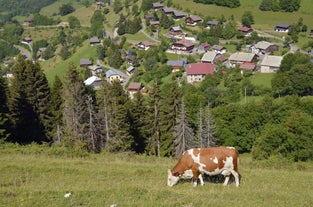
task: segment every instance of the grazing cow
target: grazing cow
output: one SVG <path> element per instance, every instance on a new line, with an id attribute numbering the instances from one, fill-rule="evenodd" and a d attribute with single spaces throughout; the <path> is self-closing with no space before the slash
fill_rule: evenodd
<path id="1" fill-rule="evenodd" d="M 203 185 L 204 183 L 202 178 L 202 174 L 212 175 L 216 175 L 221 174 L 225 176 L 224 187 L 228 184 L 231 173 L 235 178 L 235 182 L 237 187 L 239 187 L 239 175 L 238 171 L 237 166 L 239 159 L 239 154 L 237 150 L 233 147 L 212 147 L 210 148 L 202 148 L 190 149 L 184 152 L 180 159 L 173 169 L 168 171 L 168 186 L 172 186 L 176 184 L 180 178 L 187 177 L 193 177 L 194 185 L 196 188 L 198 179 L 200 180 L 200 184 Z"/>

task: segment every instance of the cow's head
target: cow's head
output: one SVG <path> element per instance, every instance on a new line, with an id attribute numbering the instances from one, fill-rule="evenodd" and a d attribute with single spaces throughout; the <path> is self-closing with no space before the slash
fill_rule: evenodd
<path id="1" fill-rule="evenodd" d="M 179 178 L 179 175 L 173 175 L 173 174 L 169 168 L 168 173 L 168 177 L 167 184 L 170 188 L 171 187 L 176 184 L 179 180 L 180 176 Z"/>

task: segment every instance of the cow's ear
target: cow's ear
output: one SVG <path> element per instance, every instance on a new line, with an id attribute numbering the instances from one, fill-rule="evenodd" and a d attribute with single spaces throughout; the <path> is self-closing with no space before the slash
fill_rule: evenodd
<path id="1" fill-rule="evenodd" d="M 168 169 L 168 175 L 172 175 L 172 173 L 170 169 Z"/>

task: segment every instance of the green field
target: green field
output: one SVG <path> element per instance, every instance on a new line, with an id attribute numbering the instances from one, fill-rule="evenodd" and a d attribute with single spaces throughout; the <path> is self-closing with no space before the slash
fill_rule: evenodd
<path id="1" fill-rule="evenodd" d="M 241 6 L 233 9 L 229 8 L 212 5 L 206 5 L 198 3 L 199 4 L 195 3 L 191 0 L 173 0 L 173 3 L 181 6 L 185 11 L 187 8 L 193 13 L 198 14 L 202 16 L 209 16 L 215 18 L 219 18 L 223 14 L 228 19 L 232 14 L 236 21 L 240 22 L 242 15 L 245 11 L 251 11 L 253 15 L 255 22 L 254 28 L 262 30 L 273 30 L 275 24 L 279 23 L 283 23 L 288 24 L 296 23 L 301 16 L 304 21 L 303 21 L 309 28 L 313 28 L 313 23 L 312 19 L 313 13 L 313 5 L 312 0 L 301 0 L 301 6 L 298 12 L 289 13 L 281 12 L 263 12 L 258 9 L 261 0 L 240 0 Z"/>
<path id="2" fill-rule="evenodd" d="M 82 206 L 99 207 L 115 205 L 119 206 L 167 206 L 192 207 L 223 206 L 251 206 L 255 207 L 262 206 L 284 207 L 288 206 L 297 207 L 309 207 L 313 202 L 313 194 L 312 190 L 313 180 L 313 163 L 290 163 L 276 159 L 265 162 L 252 162 L 250 155 L 241 155 L 239 169 L 242 177 L 240 188 L 236 188 L 233 183 L 226 187 L 222 186 L 222 183 L 213 183 L 205 180 L 205 185 L 194 188 L 190 181 L 179 183 L 171 188 L 166 186 L 167 169 L 173 167 L 177 159 L 140 156 L 132 154 L 115 154 L 103 153 L 98 155 L 81 153 L 73 151 L 69 152 L 61 148 L 40 147 L 33 145 L 24 147 L 6 147 L 0 146 L 0 206 L 13 207 L 20 206 L 39 207 Z M 71 196 L 66 199 L 64 195 L 70 192 Z"/>

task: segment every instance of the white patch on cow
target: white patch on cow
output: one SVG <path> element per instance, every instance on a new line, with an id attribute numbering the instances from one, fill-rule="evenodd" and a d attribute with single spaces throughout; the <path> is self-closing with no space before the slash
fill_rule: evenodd
<path id="1" fill-rule="evenodd" d="M 187 170 L 186 170 L 182 176 L 181 174 L 181 178 L 186 179 L 194 178 L 193 177 L 193 173 L 191 169 Z"/>
<path id="2" fill-rule="evenodd" d="M 214 163 L 217 164 L 218 164 L 218 158 L 216 156 L 213 160 Z"/>
<path id="3" fill-rule="evenodd" d="M 226 161 L 223 160 L 224 166 L 224 168 L 229 169 L 233 169 L 233 157 L 226 157 Z"/>

